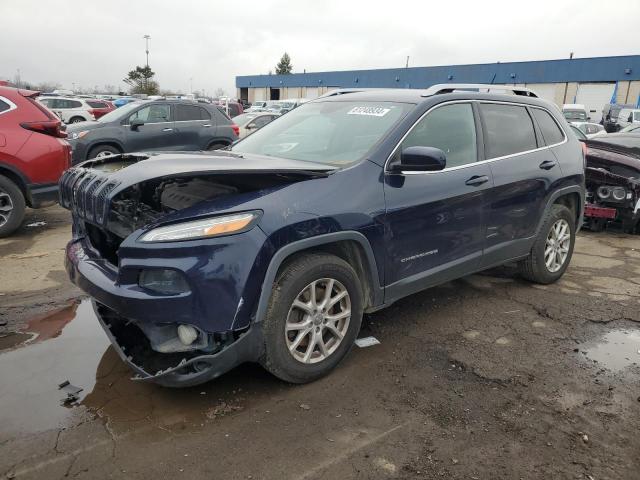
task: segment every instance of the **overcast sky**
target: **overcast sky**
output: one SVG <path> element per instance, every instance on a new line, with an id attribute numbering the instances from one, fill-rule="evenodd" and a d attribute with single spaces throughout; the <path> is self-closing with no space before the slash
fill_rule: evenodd
<path id="1" fill-rule="evenodd" d="M 418 66 L 566 58 L 572 50 L 579 57 L 638 54 L 637 28 L 640 6 L 639 1 L 546 0 L 528 1 L 448 1 L 306 0 L 214 1 L 116 0 L 102 1 L 82 0 L 47 2 L 40 0 L 0 0 L 0 79 L 13 79 L 19 69 L 23 80 L 31 82 L 53 81 L 71 89 L 73 83 L 89 88 L 113 85 L 124 88 L 122 80 L 135 65 L 145 65 L 143 34 L 150 34 L 150 64 L 162 89 L 189 91 L 192 77 L 194 90 L 204 90 L 211 95 L 220 86 L 229 94 L 235 93 L 235 75 L 269 73 L 284 51 L 290 54 L 295 72 L 401 67 L 410 55 L 410 66 Z"/>

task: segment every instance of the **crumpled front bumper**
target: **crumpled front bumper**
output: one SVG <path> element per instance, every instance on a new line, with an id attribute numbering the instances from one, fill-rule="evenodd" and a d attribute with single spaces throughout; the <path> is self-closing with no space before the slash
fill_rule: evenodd
<path id="1" fill-rule="evenodd" d="M 195 386 L 212 380 L 243 363 L 258 360 L 263 353 L 263 339 L 261 329 L 255 325 L 242 334 L 232 343 L 214 354 L 197 356 L 182 360 L 175 365 L 156 372 L 150 372 L 136 362 L 133 356 L 129 354 L 116 337 L 109 322 L 109 313 L 106 307 L 92 300 L 93 307 L 97 318 L 119 356 L 136 373 L 132 380 L 153 382 L 163 386 L 177 388 Z"/>

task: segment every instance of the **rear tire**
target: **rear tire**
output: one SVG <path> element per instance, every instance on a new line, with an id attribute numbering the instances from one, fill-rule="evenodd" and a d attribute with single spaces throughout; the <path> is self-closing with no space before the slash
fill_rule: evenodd
<path id="1" fill-rule="evenodd" d="M 69 122 L 71 124 L 80 123 L 86 121 L 85 118 L 76 116 L 77 117 L 72 117 Z"/>
<path id="2" fill-rule="evenodd" d="M 329 254 L 305 254 L 288 264 L 276 279 L 263 325 L 265 354 L 260 361 L 264 368 L 280 379 L 293 383 L 307 383 L 327 375 L 349 352 L 359 332 L 362 319 L 362 289 L 354 269 L 344 260 Z"/>
<path id="3" fill-rule="evenodd" d="M 19 187 L 12 181 L 6 177 L 0 175 L 0 238 L 7 236 L 14 232 L 21 224 L 24 218 L 26 204 L 24 196 Z"/>
<path id="4" fill-rule="evenodd" d="M 575 243 L 575 216 L 565 205 L 553 204 L 547 213 L 529 256 L 518 264 L 520 274 L 524 278 L 535 283 L 550 284 L 561 278 L 570 263 Z"/>
<path id="5" fill-rule="evenodd" d="M 89 153 L 88 157 L 89 159 L 98 158 L 109 155 L 114 155 L 122 153 L 118 149 L 112 146 L 108 145 L 99 145 L 92 148 Z"/>
<path id="6" fill-rule="evenodd" d="M 227 145 L 223 143 L 213 143 L 209 145 L 206 150 L 208 151 L 217 150 L 226 147 Z"/>

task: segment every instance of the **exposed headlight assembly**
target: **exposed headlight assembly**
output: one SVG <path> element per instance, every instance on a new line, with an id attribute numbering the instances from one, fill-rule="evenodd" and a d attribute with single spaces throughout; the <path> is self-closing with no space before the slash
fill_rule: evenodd
<path id="1" fill-rule="evenodd" d="M 622 187 L 615 187 L 612 191 L 612 196 L 615 200 L 620 201 L 624 200 L 626 197 L 626 190 Z"/>
<path id="2" fill-rule="evenodd" d="M 192 221 L 184 222 L 156 228 L 151 230 L 140 237 L 140 242 L 162 242 L 188 240 L 207 238 L 232 234 L 243 232 L 252 228 L 255 224 L 260 215 L 260 211 L 254 211 L 229 215 L 213 217 Z"/>
<path id="3" fill-rule="evenodd" d="M 600 186 L 597 191 L 597 196 L 602 200 L 624 201 L 627 196 L 627 193 L 625 187 L 613 186 Z"/>

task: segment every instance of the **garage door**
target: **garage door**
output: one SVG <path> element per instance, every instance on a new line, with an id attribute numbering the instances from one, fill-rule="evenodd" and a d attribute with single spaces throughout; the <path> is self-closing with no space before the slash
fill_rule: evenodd
<path id="1" fill-rule="evenodd" d="M 584 104 L 590 117 L 592 122 L 600 122 L 602 115 L 602 110 L 604 105 L 610 103 L 610 101 L 614 91 L 615 85 L 614 83 L 585 83 L 579 85 L 576 97 L 576 103 L 580 104 Z"/>
<path id="2" fill-rule="evenodd" d="M 310 99 L 314 99 L 318 97 L 318 88 L 316 87 L 307 87 L 306 89 L 306 93 L 305 98 Z"/>
<path id="3" fill-rule="evenodd" d="M 542 83 L 538 84 L 527 84 L 527 88 L 533 90 L 538 96 L 538 97 L 554 103 L 555 101 L 556 84 L 550 83 Z"/>
<path id="4" fill-rule="evenodd" d="M 265 89 L 263 88 L 255 88 L 254 91 L 254 101 L 264 101 L 266 100 L 265 95 Z"/>

